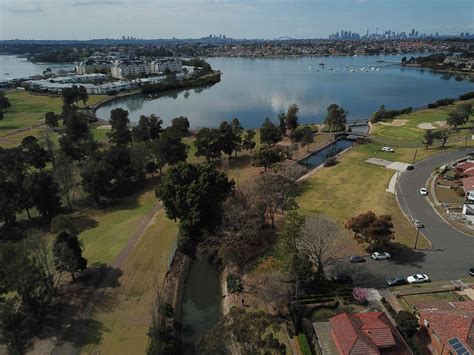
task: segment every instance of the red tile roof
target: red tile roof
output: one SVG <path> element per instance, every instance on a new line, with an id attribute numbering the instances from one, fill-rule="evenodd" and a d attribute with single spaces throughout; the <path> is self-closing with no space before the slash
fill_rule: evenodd
<path id="1" fill-rule="evenodd" d="M 471 176 L 467 177 L 462 179 L 462 180 L 464 191 L 468 192 L 466 191 L 474 190 L 474 176 Z"/>
<path id="2" fill-rule="evenodd" d="M 341 353 L 345 355 L 354 354 L 364 354 L 373 355 L 380 354 L 380 350 L 396 346 L 396 342 L 392 330 L 392 325 L 384 312 L 368 312 L 370 313 L 356 314 L 342 313 L 329 319 L 333 332 L 333 337 Z"/>
<path id="3" fill-rule="evenodd" d="M 463 171 L 468 169 L 474 167 L 474 162 L 464 162 L 455 166 L 456 169 L 460 171 Z"/>
<path id="4" fill-rule="evenodd" d="M 455 302 L 441 301 L 434 301 L 424 302 L 413 302 L 418 310 L 421 318 L 428 320 L 430 326 L 439 338 L 446 342 L 451 339 L 456 337 L 462 341 L 469 349 L 472 353 L 474 350 L 474 301 Z"/>

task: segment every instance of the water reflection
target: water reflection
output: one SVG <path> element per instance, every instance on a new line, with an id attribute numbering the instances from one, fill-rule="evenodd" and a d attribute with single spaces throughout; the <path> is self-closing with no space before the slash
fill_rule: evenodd
<path id="1" fill-rule="evenodd" d="M 143 114 L 148 115 L 153 113 L 160 116 L 167 125 L 172 118 L 182 115 L 189 117 L 192 127 L 218 126 L 221 121 L 238 117 L 245 127 L 259 127 L 266 116 L 275 120 L 279 112 L 286 109 L 290 104 L 295 103 L 300 107 L 300 119 L 301 123 L 320 122 L 324 120 L 327 106 L 332 103 L 340 105 L 350 112 L 350 119 L 368 118 L 382 103 L 389 109 L 411 106 L 416 107 L 443 97 L 456 97 L 465 92 L 472 90 L 472 83 L 466 80 L 458 80 L 464 75 L 440 74 L 427 70 L 421 71 L 417 68 L 401 67 L 395 64 L 401 59 L 397 56 L 377 56 L 373 57 L 314 57 L 258 59 L 236 58 L 212 58 L 208 59 L 213 67 L 223 72 L 221 82 L 209 87 L 178 92 L 174 91 L 161 95 L 141 97 L 142 106 L 134 103 L 136 108 L 130 110 L 130 119 L 135 121 Z M 117 107 L 129 108 L 128 99 L 124 98 L 113 102 L 99 109 L 97 113 L 100 118 L 108 118 L 110 110 Z M 325 62 L 325 69 L 320 69 L 319 62 Z M 139 100 L 141 96 L 137 96 L 134 100 Z"/>

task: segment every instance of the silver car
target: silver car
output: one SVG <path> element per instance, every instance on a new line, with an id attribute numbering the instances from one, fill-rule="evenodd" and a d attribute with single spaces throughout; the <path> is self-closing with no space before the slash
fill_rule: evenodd
<path id="1" fill-rule="evenodd" d="M 420 220 L 416 219 L 412 219 L 412 221 L 416 228 L 419 229 L 424 228 L 424 226 L 422 222 Z"/>

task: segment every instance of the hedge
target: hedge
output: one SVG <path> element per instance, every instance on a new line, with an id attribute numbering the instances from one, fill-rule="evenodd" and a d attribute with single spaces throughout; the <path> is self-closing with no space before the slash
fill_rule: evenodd
<path id="1" fill-rule="evenodd" d="M 310 346 L 307 338 L 305 334 L 303 333 L 299 333 L 298 336 L 300 347 L 301 351 L 303 355 L 312 355 L 313 353 Z"/>

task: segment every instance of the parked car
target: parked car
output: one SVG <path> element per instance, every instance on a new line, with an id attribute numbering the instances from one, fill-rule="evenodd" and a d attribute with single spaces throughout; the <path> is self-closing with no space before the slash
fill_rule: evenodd
<path id="1" fill-rule="evenodd" d="M 414 275 L 408 276 L 406 279 L 409 284 L 415 284 L 429 282 L 430 280 L 427 274 L 415 274 Z"/>
<path id="2" fill-rule="evenodd" d="M 375 260 L 381 260 L 390 259 L 391 257 L 391 255 L 389 253 L 385 252 L 375 252 L 370 256 Z"/>
<path id="3" fill-rule="evenodd" d="M 352 255 L 348 257 L 348 261 L 351 263 L 358 263 L 365 262 L 365 258 L 361 256 L 356 255 Z"/>
<path id="4" fill-rule="evenodd" d="M 468 272 L 470 276 L 474 276 L 474 267 L 469 269 L 468 268 Z"/>
<path id="5" fill-rule="evenodd" d="M 424 227 L 423 223 L 419 220 L 414 218 L 413 220 L 412 218 L 412 221 L 415 226 L 415 227 L 419 229 L 424 228 Z"/>
<path id="6" fill-rule="evenodd" d="M 412 165 L 408 165 L 406 168 L 406 170 L 414 170 L 414 166 Z"/>
<path id="7" fill-rule="evenodd" d="M 428 195 L 428 191 L 425 187 L 421 187 L 423 188 L 420 188 L 420 193 L 423 197 L 424 196 Z"/>
<path id="8" fill-rule="evenodd" d="M 407 284 L 407 281 L 405 277 L 403 276 L 395 276 L 388 278 L 386 281 L 388 286 L 394 286 Z"/>
<path id="9" fill-rule="evenodd" d="M 344 274 L 335 274 L 337 275 L 333 276 L 332 281 L 336 283 L 340 283 L 349 284 L 353 283 L 353 279 L 348 275 Z"/>
<path id="10" fill-rule="evenodd" d="M 394 152 L 394 149 L 390 147 L 383 147 L 382 146 L 381 151 L 388 152 Z"/>

